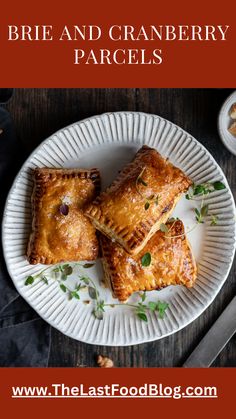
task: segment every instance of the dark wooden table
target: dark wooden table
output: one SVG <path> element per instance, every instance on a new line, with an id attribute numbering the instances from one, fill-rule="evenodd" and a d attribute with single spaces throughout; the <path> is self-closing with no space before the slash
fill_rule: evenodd
<path id="1" fill-rule="evenodd" d="M 18 138 L 26 156 L 44 139 L 60 128 L 92 115 L 110 111 L 122 111 L 127 110 L 148 112 L 160 115 L 182 127 L 200 141 L 212 154 L 223 170 L 227 177 L 235 198 L 236 194 L 236 158 L 222 145 L 217 132 L 217 115 L 222 103 L 232 90 L 228 89 L 16 89 L 7 107 L 11 114 L 15 125 Z M 105 354 L 112 358 L 117 367 L 180 367 L 185 360 L 236 293 L 236 263 L 234 263 L 227 281 L 213 303 L 199 318 L 183 330 L 173 335 L 151 343 L 127 347 L 102 347 L 84 344 L 67 337 L 56 330 L 52 328 L 52 342 L 49 366 L 83 366 L 90 367 L 96 365 L 95 359 L 97 354 Z M 234 336 L 213 364 L 214 367 L 236 366 L 236 337 Z"/>

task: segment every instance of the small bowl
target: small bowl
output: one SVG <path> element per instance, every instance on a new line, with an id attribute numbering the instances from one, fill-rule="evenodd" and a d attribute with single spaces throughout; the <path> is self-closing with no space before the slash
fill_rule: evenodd
<path id="1" fill-rule="evenodd" d="M 221 110 L 220 110 L 218 118 L 218 131 L 221 139 L 224 144 L 228 149 L 229 151 L 235 155 L 236 155 L 236 136 L 232 135 L 228 130 L 228 129 L 233 122 L 236 121 L 235 119 L 230 118 L 229 113 L 231 108 L 234 103 L 236 103 L 236 91 L 234 91 L 226 100 L 222 106 Z"/>

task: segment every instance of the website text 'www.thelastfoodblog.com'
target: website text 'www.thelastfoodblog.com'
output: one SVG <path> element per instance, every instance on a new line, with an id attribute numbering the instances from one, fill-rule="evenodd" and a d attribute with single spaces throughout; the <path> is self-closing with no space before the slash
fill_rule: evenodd
<path id="1" fill-rule="evenodd" d="M 83 384 L 80 384 L 76 386 L 68 386 L 63 383 L 55 383 L 48 386 L 13 386 L 11 397 L 14 398 L 91 398 L 168 398 L 176 399 L 187 398 L 218 398 L 218 390 L 216 386 L 171 386 L 153 383 L 145 383 L 140 386 L 123 386 L 119 384 L 108 384 L 101 386 L 87 386 Z"/>

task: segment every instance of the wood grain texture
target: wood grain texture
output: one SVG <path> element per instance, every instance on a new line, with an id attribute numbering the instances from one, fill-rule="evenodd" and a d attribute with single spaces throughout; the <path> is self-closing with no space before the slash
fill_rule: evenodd
<path id="1" fill-rule="evenodd" d="M 29 154 L 41 141 L 59 129 L 71 123 L 93 115 L 111 111 L 123 111 L 127 110 L 148 112 L 157 114 L 177 124 L 194 136 L 208 149 L 226 174 L 235 198 L 236 196 L 236 181 L 235 170 L 236 158 L 223 145 L 218 135 L 217 128 L 217 115 L 224 100 L 231 93 L 232 89 L 16 89 L 12 98 L 7 105 L 14 121 L 18 138 L 25 155 Z M 96 355 L 102 353 L 113 359 L 115 366 L 120 367 L 180 367 L 185 360 L 236 293 L 236 265 L 235 261 L 228 279 L 213 303 L 198 319 L 184 329 L 173 335 L 151 343 L 127 347 L 99 347 L 78 342 L 65 336 L 56 330 L 52 328 L 52 342 L 49 366 L 60 366 L 91 367 L 96 366 Z M 213 364 L 214 367 L 236 366 L 236 336 L 234 336 Z"/>

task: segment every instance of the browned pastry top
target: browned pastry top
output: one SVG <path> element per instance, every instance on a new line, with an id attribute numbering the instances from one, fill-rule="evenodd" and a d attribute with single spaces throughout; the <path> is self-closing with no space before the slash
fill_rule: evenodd
<path id="1" fill-rule="evenodd" d="M 88 207 L 86 213 L 91 219 L 95 227 L 110 238 L 118 242 L 130 253 L 138 253 L 150 238 L 159 228 L 161 223 L 165 223 L 180 197 L 182 193 L 186 191 L 192 182 L 181 170 L 171 164 L 168 160 L 164 158 L 155 150 L 144 145 L 136 155 L 133 161 L 124 168 L 109 188 L 92 202 Z"/>
<path id="2" fill-rule="evenodd" d="M 98 254 L 98 243 L 95 230 L 89 219 L 84 214 L 84 206 L 94 199 L 98 192 L 100 181 L 99 173 L 97 169 L 88 170 L 68 169 L 56 169 L 40 168 L 34 170 L 34 176 L 35 186 L 32 198 L 33 215 L 32 232 L 29 242 L 28 249 L 28 259 L 31 264 L 41 263 L 48 264 L 54 264 L 63 261 L 94 260 Z"/>
<path id="3" fill-rule="evenodd" d="M 184 232 L 184 226 L 181 220 L 176 221 L 167 223 L 169 232 L 165 233 L 159 230 L 150 240 L 140 253 L 132 256 L 125 251 L 122 247 L 115 243 L 110 241 L 107 237 L 101 235 L 101 241 L 103 256 L 103 261 L 106 278 L 106 280 L 111 287 L 115 297 L 124 302 L 133 292 L 159 289 L 171 285 L 184 285 L 187 287 L 192 287 L 196 279 L 197 267 L 190 246 Z M 151 257 L 151 262 L 149 266 L 142 266 L 142 258 L 146 253 L 150 253 Z"/>

